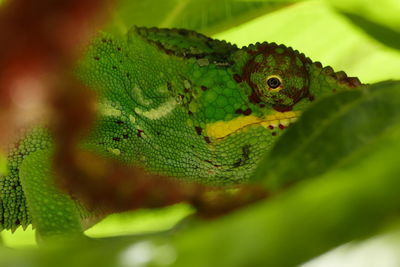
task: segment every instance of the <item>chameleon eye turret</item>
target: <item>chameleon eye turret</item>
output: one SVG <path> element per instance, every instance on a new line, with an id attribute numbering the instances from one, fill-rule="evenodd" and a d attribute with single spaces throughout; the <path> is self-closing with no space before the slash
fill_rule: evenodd
<path id="1" fill-rule="evenodd" d="M 281 45 L 264 43 L 250 46 L 246 50 L 250 57 L 243 69 L 243 78 L 251 88 L 253 93 L 252 98 L 253 100 L 272 105 L 277 110 L 289 110 L 295 104 L 308 94 L 309 82 L 308 72 L 306 68 L 306 64 L 310 63 L 310 60 L 298 52 Z"/>

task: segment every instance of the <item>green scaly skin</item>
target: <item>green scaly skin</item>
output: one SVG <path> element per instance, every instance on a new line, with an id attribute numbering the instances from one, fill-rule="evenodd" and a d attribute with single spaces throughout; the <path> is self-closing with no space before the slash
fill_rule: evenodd
<path id="1" fill-rule="evenodd" d="M 329 67 L 323 68 L 320 63 L 314 63 L 302 54 L 282 45 L 263 43 L 240 48 L 223 41 L 215 40 L 194 32 L 185 30 L 151 29 L 134 27 L 124 40 L 102 34 L 89 46 L 84 58 L 79 62 L 76 73 L 83 83 L 95 91 L 98 98 L 98 111 L 96 121 L 90 135 L 83 143 L 83 147 L 109 158 L 114 158 L 128 165 L 141 165 L 149 171 L 179 178 L 185 180 L 217 185 L 231 185 L 246 182 L 264 153 L 268 150 L 289 124 L 314 100 L 334 92 L 354 88 L 361 85 L 357 78 L 348 78 L 343 71 L 336 73 Z M 14 229 L 20 225 L 25 227 L 32 223 L 43 236 L 77 233 L 83 231 L 78 219 L 89 216 L 83 208 L 54 187 L 49 165 L 52 147 L 52 139 L 45 128 L 35 128 L 11 150 L 8 157 L 9 174 L 0 178 L 0 223 L 3 229 Z M 274 89 L 269 82 L 271 78 L 281 84 Z"/>

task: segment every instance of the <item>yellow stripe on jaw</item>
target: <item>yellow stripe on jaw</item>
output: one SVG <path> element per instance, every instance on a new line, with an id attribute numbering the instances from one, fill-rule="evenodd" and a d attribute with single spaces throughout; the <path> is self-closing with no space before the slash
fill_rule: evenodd
<path id="1" fill-rule="evenodd" d="M 248 116 L 244 116 L 238 117 L 230 121 L 218 121 L 213 123 L 207 124 L 206 128 L 206 132 L 207 136 L 217 139 L 221 139 L 245 127 L 253 125 L 260 125 L 266 128 L 270 126 L 277 127 L 280 125 L 287 126 L 292 122 L 293 122 L 300 116 L 301 112 L 297 111 L 279 112 L 275 111 L 273 114 L 265 116 L 264 118 L 260 118 L 252 115 Z"/>

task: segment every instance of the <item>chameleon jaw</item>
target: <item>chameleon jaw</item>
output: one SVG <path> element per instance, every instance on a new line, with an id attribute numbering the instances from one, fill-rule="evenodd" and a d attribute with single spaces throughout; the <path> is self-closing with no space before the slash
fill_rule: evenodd
<path id="1" fill-rule="evenodd" d="M 298 111 L 294 111 L 280 112 L 276 111 L 271 114 L 261 118 L 252 115 L 243 117 L 238 117 L 230 121 L 218 121 L 207 125 L 206 130 L 207 135 L 212 138 L 219 140 L 219 139 L 223 139 L 228 136 L 251 126 L 257 125 L 262 126 L 267 129 L 272 129 L 276 127 L 287 127 L 291 123 L 295 122 L 302 112 Z"/>

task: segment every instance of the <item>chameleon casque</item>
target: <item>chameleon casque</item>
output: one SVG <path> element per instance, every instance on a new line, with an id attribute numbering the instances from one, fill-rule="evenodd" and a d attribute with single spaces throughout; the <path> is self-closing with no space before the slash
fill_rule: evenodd
<path id="1" fill-rule="evenodd" d="M 261 158 L 271 147 L 275 141 L 313 100 L 338 91 L 357 87 L 361 84 L 357 78 L 348 78 L 344 72 L 335 72 L 329 67 L 324 67 L 291 48 L 273 43 L 259 43 L 241 48 L 223 41 L 212 39 L 190 30 L 134 27 L 125 38 L 117 38 L 101 33 L 88 47 L 84 57 L 77 65 L 76 74 L 81 81 L 96 92 L 98 103 L 97 119 L 89 137 L 84 140 L 82 146 L 87 149 L 130 165 L 139 165 L 152 172 L 179 178 L 184 180 L 216 185 L 232 185 L 248 181 Z M 54 235 L 72 230 L 79 233 L 83 229 L 79 221 L 88 214 L 78 205 L 70 204 L 71 200 L 52 186 L 45 178 L 51 174 L 47 163 L 52 146 L 51 134 L 46 128 L 38 127 L 33 129 L 10 149 L 8 157 L 8 174 L 0 177 L 0 228 L 14 230 L 19 226 L 34 225 L 42 235 Z"/>

